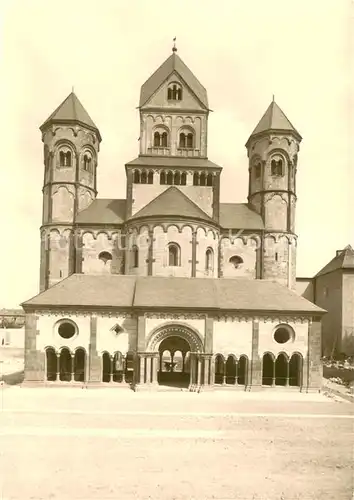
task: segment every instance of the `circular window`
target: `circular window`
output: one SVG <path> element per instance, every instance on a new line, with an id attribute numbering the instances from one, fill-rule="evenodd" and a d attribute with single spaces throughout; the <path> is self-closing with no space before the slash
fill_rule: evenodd
<path id="1" fill-rule="evenodd" d="M 274 339 L 277 343 L 282 344 L 283 344 L 289 341 L 292 337 L 290 330 L 284 327 L 279 327 L 281 328 L 277 328 L 274 334 Z"/>
<path id="2" fill-rule="evenodd" d="M 76 331 L 75 325 L 73 323 L 69 322 L 66 321 L 66 322 L 61 323 L 58 328 L 58 333 L 61 337 L 65 339 L 69 339 L 73 337 L 75 335 Z"/>

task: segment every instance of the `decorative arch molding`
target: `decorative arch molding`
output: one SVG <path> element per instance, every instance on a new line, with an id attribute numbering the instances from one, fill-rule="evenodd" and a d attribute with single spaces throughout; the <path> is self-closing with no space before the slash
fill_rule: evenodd
<path id="1" fill-rule="evenodd" d="M 288 204 L 288 193 L 274 192 L 271 193 L 266 193 L 264 197 L 264 202 L 265 204 L 277 197 L 279 197 L 283 203 Z"/>
<path id="2" fill-rule="evenodd" d="M 75 186 L 74 186 L 70 184 L 56 184 L 52 185 L 52 197 L 62 189 L 66 189 L 67 192 L 74 197 L 75 197 Z"/>
<path id="3" fill-rule="evenodd" d="M 290 156 L 288 152 L 284 149 L 280 147 L 274 147 L 268 152 L 267 157 L 267 158 L 268 163 L 272 158 L 274 156 L 278 155 L 282 157 L 284 157 L 283 158 L 287 164 L 289 164 L 291 160 L 290 161 Z"/>
<path id="4" fill-rule="evenodd" d="M 162 341 L 171 336 L 177 336 L 182 338 L 188 342 L 190 346 L 191 352 L 204 353 L 204 348 L 203 343 L 198 331 L 189 325 L 182 322 L 175 322 L 173 323 L 166 323 L 158 327 L 151 332 L 147 340 L 146 346 L 146 350 L 150 352 L 157 352 L 159 346 Z"/>
<path id="5" fill-rule="evenodd" d="M 74 157 L 76 157 L 78 152 L 77 151 L 76 145 L 73 142 L 66 138 L 61 138 L 56 141 L 54 145 L 53 150 L 56 153 L 60 148 L 65 147 L 67 147 L 71 149 L 73 153 Z"/>

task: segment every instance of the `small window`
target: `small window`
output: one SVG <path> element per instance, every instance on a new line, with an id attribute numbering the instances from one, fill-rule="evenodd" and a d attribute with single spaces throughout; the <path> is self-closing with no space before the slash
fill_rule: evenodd
<path id="1" fill-rule="evenodd" d="M 147 182 L 147 173 L 144 169 L 144 171 L 142 171 L 141 176 L 141 184 L 146 184 Z"/>
<path id="2" fill-rule="evenodd" d="M 163 132 L 161 136 L 161 146 L 163 147 L 167 147 L 167 145 L 168 137 L 167 132 Z"/>
<path id="3" fill-rule="evenodd" d="M 197 172 L 195 172 L 193 176 L 193 184 L 194 186 L 198 186 L 199 184 L 199 173 Z"/>
<path id="4" fill-rule="evenodd" d="M 85 154 L 83 158 L 83 167 L 85 171 L 91 171 L 91 167 L 92 159 L 88 154 Z"/>
<path id="5" fill-rule="evenodd" d="M 174 177 L 174 185 L 180 185 L 181 183 L 181 176 L 180 172 L 176 171 L 178 172 L 175 172 Z"/>
<path id="6" fill-rule="evenodd" d="M 173 185 L 173 172 L 169 171 L 167 174 L 167 185 Z"/>
<path id="7" fill-rule="evenodd" d="M 154 177 L 154 173 L 153 171 L 149 171 L 148 176 L 148 184 L 153 184 Z"/>
<path id="8" fill-rule="evenodd" d="M 286 343 L 292 339 L 293 337 L 292 333 L 290 329 L 284 326 L 281 326 L 276 329 L 274 333 L 274 339 L 277 343 L 282 344 Z"/>
<path id="9" fill-rule="evenodd" d="M 108 251 L 104 251 L 100 253 L 98 257 L 105 265 L 111 261 L 112 261 L 112 257 L 111 253 L 107 252 Z"/>
<path id="10" fill-rule="evenodd" d="M 206 252 L 205 266 L 205 270 L 208 271 L 212 271 L 213 269 L 213 250 L 210 248 L 208 248 Z"/>
<path id="11" fill-rule="evenodd" d="M 140 173 L 137 169 L 136 171 L 135 169 L 133 179 L 133 183 L 137 183 L 136 184 L 140 183 Z"/>
<path id="12" fill-rule="evenodd" d="M 169 244 L 168 249 L 169 266 L 180 266 L 180 248 L 176 243 L 173 243 Z"/>
<path id="13" fill-rule="evenodd" d="M 118 324 L 114 325 L 111 329 L 111 331 L 117 334 L 118 336 L 118 334 L 123 332 L 125 330 Z"/>
<path id="14" fill-rule="evenodd" d="M 207 176 L 207 186 L 212 186 L 213 184 L 213 176 L 210 172 Z"/>
<path id="15" fill-rule="evenodd" d="M 59 163 L 61 167 L 70 167 L 72 164 L 72 156 L 70 151 L 60 151 L 59 154 Z"/>
<path id="16" fill-rule="evenodd" d="M 180 134 L 179 143 L 179 147 L 181 148 L 185 148 L 186 146 L 186 135 L 183 133 Z"/>
<path id="17" fill-rule="evenodd" d="M 76 328 L 74 323 L 67 321 L 62 321 L 58 328 L 58 334 L 64 339 L 69 339 L 73 337 L 76 333 Z"/>
<path id="18" fill-rule="evenodd" d="M 160 134 L 159 132 L 155 132 L 154 135 L 154 147 L 159 147 L 160 145 Z"/>
<path id="19" fill-rule="evenodd" d="M 168 132 L 161 127 L 160 127 L 154 132 L 153 139 L 153 143 L 154 147 L 161 148 L 168 148 L 169 136 Z"/>
<path id="20" fill-rule="evenodd" d="M 236 255 L 234 256 L 232 256 L 229 260 L 229 262 L 233 265 L 235 269 L 237 269 L 241 267 L 243 263 L 243 259 L 240 256 Z"/>
<path id="21" fill-rule="evenodd" d="M 176 84 L 171 84 L 168 86 L 167 95 L 168 100 L 175 100 L 179 101 L 182 100 L 182 88 L 180 85 Z"/>
<path id="22" fill-rule="evenodd" d="M 181 185 L 185 186 L 186 184 L 187 176 L 186 172 L 183 172 L 181 175 Z"/>
<path id="23" fill-rule="evenodd" d="M 163 170 L 160 174 L 160 185 L 165 185 L 166 183 L 166 175 L 164 171 Z"/>
<path id="24" fill-rule="evenodd" d="M 193 148 L 193 134 L 191 133 L 190 132 L 187 136 L 187 148 Z"/>
<path id="25" fill-rule="evenodd" d="M 255 178 L 258 179 L 261 177 L 262 167 L 261 163 L 259 162 L 257 162 L 254 167 L 255 174 Z"/>
<path id="26" fill-rule="evenodd" d="M 283 161 L 280 157 L 280 159 L 273 159 L 271 162 L 271 175 L 274 176 L 280 177 L 283 176 Z"/>
<path id="27" fill-rule="evenodd" d="M 139 267 L 139 251 L 137 246 L 135 244 L 132 249 L 132 261 L 134 269 Z"/>

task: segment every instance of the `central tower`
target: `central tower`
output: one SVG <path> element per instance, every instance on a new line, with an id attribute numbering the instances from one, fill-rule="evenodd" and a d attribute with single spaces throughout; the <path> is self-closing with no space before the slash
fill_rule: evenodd
<path id="1" fill-rule="evenodd" d="M 173 47 L 172 53 L 141 87 L 139 107 L 140 117 L 140 130 L 139 157 L 126 165 L 127 173 L 127 219 L 136 214 L 171 185 L 177 186 L 192 201 L 210 217 L 217 221 L 219 216 L 219 176 L 221 168 L 208 161 L 207 154 L 208 117 L 209 111 L 207 91 L 177 54 L 177 48 Z"/>

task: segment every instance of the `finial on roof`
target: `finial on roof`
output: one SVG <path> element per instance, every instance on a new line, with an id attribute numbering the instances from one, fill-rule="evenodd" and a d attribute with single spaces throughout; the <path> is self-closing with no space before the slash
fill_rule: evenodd
<path id="1" fill-rule="evenodd" d="M 275 102 L 275 96 L 273 93 L 272 97 L 272 101 Z"/>
<path id="2" fill-rule="evenodd" d="M 176 37 L 174 37 L 173 40 L 174 44 L 172 50 L 172 52 L 177 52 L 176 41 Z"/>
<path id="3" fill-rule="evenodd" d="M 74 86 L 72 86 L 72 93 L 74 93 Z"/>

